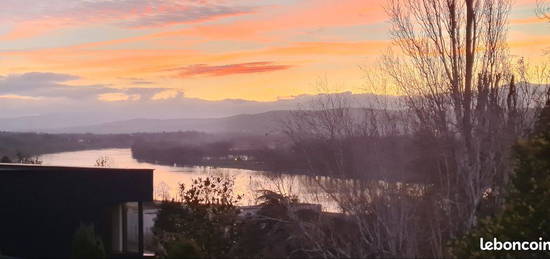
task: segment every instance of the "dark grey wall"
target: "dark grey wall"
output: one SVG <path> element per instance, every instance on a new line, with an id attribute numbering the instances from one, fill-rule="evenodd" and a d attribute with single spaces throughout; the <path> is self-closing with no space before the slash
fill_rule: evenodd
<path id="1" fill-rule="evenodd" d="M 114 205 L 130 201 L 153 201 L 153 177 L 152 170 L 146 169 L 129 170 L 125 169 L 80 168 L 62 167 L 25 167 L 5 165 L 0 165 L 0 252 L 4 255 L 27 257 L 65 257 L 70 256 L 71 243 L 74 232 L 81 222 L 94 224 L 98 233 L 102 236 L 106 249 L 110 249 L 111 237 L 111 209 Z"/>

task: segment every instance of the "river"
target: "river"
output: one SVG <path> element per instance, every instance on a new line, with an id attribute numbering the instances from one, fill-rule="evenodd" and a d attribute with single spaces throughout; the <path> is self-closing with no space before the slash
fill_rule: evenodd
<path id="1" fill-rule="evenodd" d="M 179 184 L 183 183 L 186 187 L 191 185 L 192 180 L 199 177 L 216 176 L 228 177 L 234 179 L 234 193 L 244 196 L 239 205 L 254 205 L 260 190 L 270 190 L 289 195 L 294 195 L 302 202 L 317 203 L 322 205 L 324 210 L 337 211 L 336 205 L 316 187 L 311 177 L 296 175 L 276 174 L 267 172 L 232 168 L 193 167 L 166 166 L 138 161 L 132 157 L 131 150 L 127 149 L 109 149 L 91 150 L 45 154 L 40 157 L 44 165 L 73 166 L 79 166 L 90 167 L 95 165 L 97 159 L 101 157 L 109 157 L 109 167 L 120 168 L 147 168 L 154 169 L 154 193 L 155 199 L 170 198 L 178 198 Z"/>

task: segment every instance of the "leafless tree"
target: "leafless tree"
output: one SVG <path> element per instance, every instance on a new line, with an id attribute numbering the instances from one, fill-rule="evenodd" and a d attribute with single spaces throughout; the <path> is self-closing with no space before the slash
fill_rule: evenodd
<path id="1" fill-rule="evenodd" d="M 386 11 L 391 16 L 392 34 L 397 51 L 384 56 L 380 68 L 384 74 L 370 73 L 368 83 L 377 87 L 395 87 L 402 95 L 403 111 L 395 112 L 381 101 L 375 106 L 387 108 L 377 111 L 373 109 L 358 109 L 342 95 L 330 94 L 323 95 L 305 109 L 299 109 L 285 125 L 286 132 L 305 156 L 312 173 L 332 176 L 329 180 L 319 180 L 315 183 L 336 201 L 345 216 L 353 219 L 353 227 L 358 232 L 345 236 L 328 234 L 313 226 L 302 226 L 312 245 L 325 257 L 347 257 L 446 256 L 445 246 L 447 241 L 463 234 L 474 225 L 482 212 L 499 208 L 512 166 L 511 147 L 516 140 L 528 134 L 538 110 L 548 97 L 549 75 L 547 66 L 534 66 L 522 59 L 514 61 L 508 54 L 506 44 L 507 18 L 511 3 L 506 0 L 391 0 Z M 389 137 L 411 136 L 421 145 L 427 146 L 427 150 L 420 161 L 433 179 L 416 185 L 395 180 L 374 181 L 360 177 L 375 174 L 386 176 L 399 169 L 406 175 L 406 167 L 391 167 L 405 163 L 405 158 L 386 153 L 382 141 Z M 362 144 L 371 147 L 369 154 L 351 148 Z M 365 167 L 362 159 L 378 166 Z M 328 244 L 318 240 L 331 240 Z"/>
<path id="2" fill-rule="evenodd" d="M 25 154 L 21 152 L 17 152 L 16 156 L 17 158 L 16 162 L 23 164 L 32 164 L 39 165 L 44 161 L 40 160 L 40 157 L 36 155 L 31 155 Z"/>
<path id="3" fill-rule="evenodd" d="M 156 187 L 154 190 L 155 194 L 155 199 L 162 201 L 168 201 L 171 199 L 170 190 L 170 186 L 163 181 L 161 181 Z"/>
<path id="4" fill-rule="evenodd" d="M 101 156 L 98 158 L 96 160 L 94 165 L 97 167 L 104 167 L 104 168 L 108 167 L 112 167 L 114 164 L 114 162 L 112 158 L 108 156 L 104 155 L 106 156 Z"/>
<path id="5" fill-rule="evenodd" d="M 544 20 L 548 22 L 550 22 L 550 2 L 549 2 L 546 0 L 538 0 L 537 3 L 536 12 L 537 16 Z"/>
<path id="6" fill-rule="evenodd" d="M 380 175 L 392 169 L 375 166 L 371 168 L 357 167 L 357 160 L 366 159 L 366 154 L 361 150 L 353 150 L 364 142 L 373 147 L 376 152 L 370 155 L 370 160 L 377 164 L 384 160 L 389 164 L 393 158 L 377 147 L 377 141 L 368 144 L 368 140 L 406 134 L 402 114 L 390 109 L 373 109 L 372 107 L 386 107 L 382 98 L 374 106 L 359 108 L 344 95 L 336 94 L 322 94 L 317 99 L 298 110 L 293 112 L 291 119 L 285 123 L 285 131 L 308 161 L 309 167 L 313 174 L 322 174 L 330 177 L 315 176 L 305 185 L 314 185 L 332 201 L 336 203 L 342 213 L 339 219 L 347 222 L 348 230 L 334 229 L 330 222 L 321 221 L 313 222 L 298 222 L 309 252 L 327 258 L 419 256 L 420 240 L 418 219 L 422 200 L 415 192 L 420 191 L 423 186 L 392 182 L 365 179 L 374 170 L 382 171 Z M 320 89 L 328 89 L 328 81 L 319 81 Z"/>
<path id="7" fill-rule="evenodd" d="M 408 108 L 416 116 L 416 129 L 437 139 L 440 156 L 432 162 L 438 165 L 440 219 L 447 222 L 436 222 L 432 225 L 442 228 L 432 230 L 438 235 L 443 232 L 450 239 L 463 233 L 476 223 L 479 212 L 483 206 L 497 206 L 511 169 L 510 160 L 510 148 L 517 138 L 527 133 L 530 121 L 529 117 L 545 92 L 540 86 L 530 84 L 525 75 L 525 63 L 512 64 L 506 45 L 507 19 L 510 8 L 510 0 L 391 0 L 386 10 L 391 18 L 391 35 L 399 52 L 385 56 L 382 67 L 397 88 L 404 94 Z M 483 198 L 488 191 L 496 197 L 491 205 L 485 205 Z"/>

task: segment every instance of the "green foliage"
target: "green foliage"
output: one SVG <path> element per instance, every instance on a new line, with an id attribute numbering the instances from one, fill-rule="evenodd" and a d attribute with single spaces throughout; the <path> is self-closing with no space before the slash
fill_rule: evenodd
<path id="1" fill-rule="evenodd" d="M 287 197 L 274 192 L 264 190 L 258 198 L 260 207 L 256 214 L 248 216 L 239 216 L 235 204 L 241 197 L 232 195 L 233 181 L 225 178 L 215 177 L 195 180 L 189 190 L 182 185 L 180 189 L 181 202 L 177 201 L 163 201 L 156 219 L 154 229 L 155 238 L 158 246 L 157 255 L 162 258 L 183 258 L 195 256 L 206 258 L 302 258 L 312 253 L 307 249 L 301 249 L 308 243 L 301 229 L 302 220 L 295 214 L 291 208 L 298 200 L 294 197 Z M 308 217 L 312 219 L 317 217 Z"/>
<path id="2" fill-rule="evenodd" d="M 492 241 L 494 237 L 499 241 L 538 241 L 540 237 L 544 241 L 550 241 L 550 117 L 550 104 L 547 104 L 536 125 L 534 133 L 529 140 L 519 143 L 516 147 L 516 165 L 515 174 L 512 178 L 510 190 L 503 211 L 496 216 L 484 219 L 479 222 L 475 229 L 462 238 L 452 243 L 451 254 L 459 258 L 472 257 L 550 257 L 550 251 L 492 251 L 480 249 L 480 238 Z"/>
<path id="3" fill-rule="evenodd" d="M 177 240 L 170 242 L 167 246 L 167 253 L 166 258 L 171 259 L 188 259 L 201 258 L 203 257 L 197 244 L 192 240 Z"/>
<path id="4" fill-rule="evenodd" d="M 0 161 L 2 163 L 12 163 L 11 159 L 7 156 L 3 156 Z"/>
<path id="5" fill-rule="evenodd" d="M 118 148 L 129 147 L 133 143 L 134 139 L 141 138 L 141 134 L 113 134 L 105 135 L 83 134 L 56 134 L 34 133 L 8 132 L 0 132 L 0 155 L 5 155 L 12 158 L 13 161 L 16 162 L 16 153 L 31 154 L 35 155 L 58 152 L 90 149 L 113 148 Z"/>
<path id="6" fill-rule="evenodd" d="M 97 259 L 106 257 L 105 250 L 101 238 L 95 234 L 94 227 L 93 225 L 87 225 L 81 224 L 75 233 L 73 238 L 72 247 L 72 258 L 95 258 Z"/>
<path id="7" fill-rule="evenodd" d="M 266 190 L 262 190 L 259 192 L 263 193 L 256 199 L 260 202 L 261 208 L 258 213 L 260 216 L 264 216 L 272 218 L 287 219 L 289 218 L 289 205 L 299 202 L 296 196 L 288 197 L 283 195 L 272 191 Z"/>
<path id="8" fill-rule="evenodd" d="M 288 197 L 279 193 L 274 192 L 267 190 L 260 190 L 261 194 L 257 199 L 261 207 L 258 211 L 256 216 L 250 217 L 243 221 L 239 228 L 238 255 L 247 258 L 299 258 L 304 257 L 304 254 L 298 252 L 305 241 L 298 238 L 301 237 L 299 222 L 295 219 L 290 211 L 290 206 L 298 201 L 295 197 Z"/>
<path id="9" fill-rule="evenodd" d="M 217 258 L 226 256 L 235 242 L 238 214 L 238 209 L 235 205 L 242 197 L 238 195 L 233 195 L 233 180 L 222 177 L 209 177 L 195 179 L 192 185 L 188 190 L 184 185 L 180 185 L 180 195 L 181 201 L 163 201 L 155 221 L 154 232 L 158 242 L 160 255 L 168 258 L 171 245 L 173 241 L 190 239 L 195 242 L 201 255 L 207 258 Z M 181 247 L 173 251 L 181 251 Z"/>
<path id="10" fill-rule="evenodd" d="M 33 156 L 19 152 L 16 153 L 17 161 L 18 163 L 25 164 L 42 164 L 42 161 L 37 157 L 39 156 Z"/>

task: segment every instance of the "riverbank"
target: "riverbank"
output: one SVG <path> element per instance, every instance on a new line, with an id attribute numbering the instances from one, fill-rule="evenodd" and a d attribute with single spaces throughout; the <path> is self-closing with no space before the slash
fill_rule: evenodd
<path id="1" fill-rule="evenodd" d="M 307 175 L 306 169 L 279 169 L 271 167 L 260 161 L 240 160 L 216 160 L 198 161 L 190 163 L 172 163 L 147 160 L 148 159 L 139 159 L 133 156 L 133 158 L 140 162 L 161 165 L 165 166 L 186 167 L 208 167 L 216 169 L 219 168 L 227 168 L 247 170 L 264 172 L 269 173 L 285 174 L 300 175 Z"/>
<path id="2" fill-rule="evenodd" d="M 322 204 L 323 208 L 329 211 L 337 211 L 337 206 L 323 197 L 318 197 L 316 190 L 311 189 L 316 187 L 311 184 L 311 177 L 303 174 L 278 173 L 267 170 L 253 170 L 251 166 L 247 168 L 223 167 L 216 167 L 208 165 L 197 166 L 171 165 L 161 165 L 133 159 L 130 148 L 121 149 L 105 149 L 55 153 L 39 156 L 45 165 L 71 166 L 94 166 L 96 159 L 104 156 L 109 157 L 113 164 L 109 167 L 124 168 L 142 168 L 155 169 L 153 174 L 155 198 L 161 200 L 165 197 L 174 198 L 179 197 L 180 183 L 190 187 L 193 180 L 202 177 L 214 176 L 222 174 L 234 179 L 234 192 L 244 196 L 238 206 L 245 206 L 255 204 L 258 191 L 265 190 L 277 191 L 282 187 L 286 190 L 291 190 L 291 194 L 296 195 L 301 202 Z"/>

